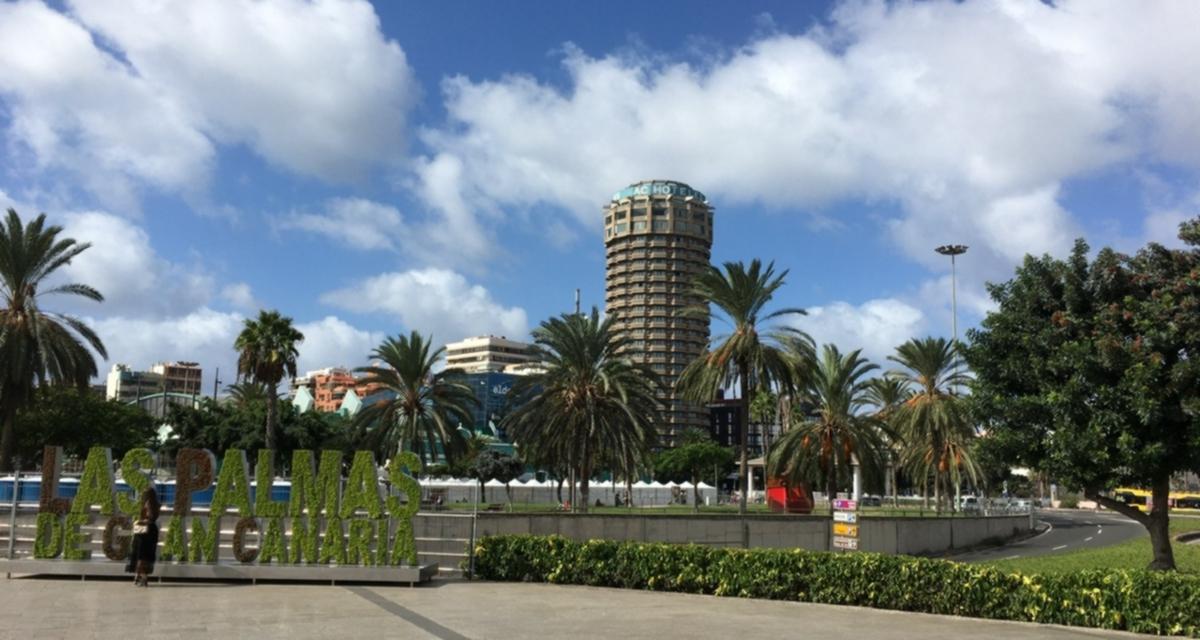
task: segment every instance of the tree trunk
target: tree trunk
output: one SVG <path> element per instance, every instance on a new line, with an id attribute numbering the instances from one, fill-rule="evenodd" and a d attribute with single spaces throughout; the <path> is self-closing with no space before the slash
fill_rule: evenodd
<path id="1" fill-rule="evenodd" d="M 586 514 L 589 508 L 589 492 L 590 460 L 587 441 L 582 442 L 578 482 L 579 486 L 580 507 L 579 512 Z"/>
<path id="2" fill-rule="evenodd" d="M 828 505 L 831 518 L 833 517 L 834 510 L 834 502 L 837 497 L 837 473 L 836 450 L 836 444 L 831 452 L 829 475 L 827 481 Z"/>
<path id="3" fill-rule="evenodd" d="M 898 471 L 896 465 L 893 464 L 890 471 L 892 479 L 892 495 L 893 507 L 898 508 Z"/>
<path id="4" fill-rule="evenodd" d="M 693 508 L 694 512 L 699 512 L 699 507 L 700 492 L 698 487 L 699 481 L 699 473 L 694 469 L 692 474 L 693 492 Z"/>
<path id="5" fill-rule="evenodd" d="M 1151 488 L 1152 502 L 1150 514 L 1144 513 L 1135 507 L 1109 497 L 1100 495 L 1097 489 L 1085 489 L 1084 496 L 1141 524 L 1148 530 L 1152 546 L 1153 558 L 1147 568 L 1152 570 L 1171 571 L 1176 569 L 1169 529 L 1168 505 L 1170 486 L 1169 475 L 1154 481 Z"/>
<path id="6" fill-rule="evenodd" d="M 739 480 L 740 490 L 739 514 L 744 516 L 747 512 L 749 485 L 748 448 L 749 411 L 750 403 L 749 394 L 748 365 L 743 361 L 738 364 L 741 396 L 740 403 L 740 442 L 741 450 Z"/>
<path id="7" fill-rule="evenodd" d="M 480 490 L 480 501 L 487 503 L 486 490 L 486 486 L 484 481 L 481 477 L 479 480 Z"/>
<path id="8" fill-rule="evenodd" d="M 556 488 L 557 501 L 560 503 L 560 507 L 563 503 L 563 490 L 564 480 L 561 476 L 557 478 L 557 490 Z"/>
<path id="9" fill-rule="evenodd" d="M 580 513 L 588 514 L 589 504 L 589 479 L 590 471 L 585 465 L 580 474 Z"/>
<path id="10" fill-rule="evenodd" d="M 16 413 L 15 408 L 4 407 L 3 416 L 3 420 L 2 433 L 0 433 L 0 472 L 12 472 L 16 470 L 13 467 L 13 452 L 15 437 L 15 419 Z"/>
<path id="11" fill-rule="evenodd" d="M 935 471 L 934 478 L 934 512 L 940 514 L 942 505 L 940 491 L 940 474 Z"/>
<path id="12" fill-rule="evenodd" d="M 267 386 L 268 397 L 267 398 L 267 410 L 265 440 L 265 448 L 271 451 L 272 459 L 274 459 L 275 441 L 275 433 L 277 417 L 277 383 L 273 383 Z"/>
<path id="13" fill-rule="evenodd" d="M 1169 503 L 1170 481 L 1169 475 L 1154 482 L 1152 488 L 1152 496 L 1153 502 L 1149 516 L 1149 523 L 1146 525 L 1150 535 L 1154 557 L 1148 568 L 1152 570 L 1175 570 L 1176 566 L 1169 531 Z"/>
<path id="14" fill-rule="evenodd" d="M 577 479 L 578 471 L 574 461 L 569 461 L 568 478 L 568 492 L 571 512 L 578 512 L 577 486 Z"/>

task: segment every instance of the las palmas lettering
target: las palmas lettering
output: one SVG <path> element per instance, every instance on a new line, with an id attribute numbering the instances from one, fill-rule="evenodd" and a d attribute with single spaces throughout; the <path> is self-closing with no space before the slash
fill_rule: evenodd
<path id="1" fill-rule="evenodd" d="M 413 476 L 421 465 L 416 455 L 408 451 L 394 458 L 387 473 L 390 484 L 406 496 L 406 502 L 382 492 L 372 453 L 363 450 L 355 453 L 348 476 L 342 477 L 342 451 L 321 451 L 318 463 L 312 450 L 293 451 L 291 491 L 288 501 L 272 500 L 270 489 L 274 475 L 272 451 L 258 450 L 255 468 L 256 491 L 252 494 L 245 451 L 227 450 L 215 479 L 216 484 L 208 513 L 193 513 L 192 495 L 213 485 L 216 458 L 208 449 L 183 449 L 178 452 L 174 502 L 170 518 L 163 529 L 161 559 L 192 563 L 216 563 L 219 559 L 221 523 L 234 521 L 232 544 L 234 560 L 248 564 L 417 565 L 417 558 L 412 521 L 420 503 L 420 486 Z M 90 559 L 90 535 L 80 528 L 93 523 L 94 508 L 108 518 L 103 531 L 102 549 L 107 558 L 118 561 L 127 558 L 132 523 L 139 516 L 138 496 L 152 484 L 147 472 L 155 466 L 152 452 L 146 449 L 129 450 L 121 461 L 122 477 L 133 493 L 117 492 L 110 448 L 97 447 L 90 449 L 75 498 L 57 496 L 63 455 L 61 447 L 44 447 L 42 482 L 34 554 L 36 558 Z"/>

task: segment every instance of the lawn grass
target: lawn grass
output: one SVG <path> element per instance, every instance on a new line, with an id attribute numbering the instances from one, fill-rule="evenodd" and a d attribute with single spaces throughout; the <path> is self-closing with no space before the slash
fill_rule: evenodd
<path id="1" fill-rule="evenodd" d="M 1001 569 L 1029 574 L 1038 573 L 1064 573 L 1087 569 L 1141 569 L 1146 567 L 1152 559 L 1152 552 L 1148 535 L 1106 547 L 1074 551 L 1053 555 L 994 561 L 989 564 Z M 1173 547 L 1177 568 L 1183 573 L 1200 574 L 1200 545 L 1174 542 Z M 1200 518 L 1173 518 L 1170 524 L 1172 536 L 1189 531 L 1200 530 Z"/>

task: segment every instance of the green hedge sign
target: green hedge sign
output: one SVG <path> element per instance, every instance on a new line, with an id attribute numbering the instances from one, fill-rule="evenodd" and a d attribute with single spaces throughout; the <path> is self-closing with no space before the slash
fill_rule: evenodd
<path id="1" fill-rule="evenodd" d="M 407 499 L 385 494 L 379 481 L 379 470 L 370 451 L 355 452 L 349 471 L 344 477 L 342 452 L 302 450 L 293 451 L 291 492 L 288 501 L 272 500 L 270 489 L 274 475 L 272 451 L 258 450 L 254 472 L 258 490 L 252 495 L 247 457 L 243 450 L 228 450 L 219 466 L 210 450 L 182 448 L 177 455 L 176 493 L 169 521 L 160 527 L 161 559 L 190 563 L 214 563 L 220 560 L 222 522 L 233 523 L 232 559 L 245 564 L 324 564 L 382 566 L 418 563 L 412 522 L 420 503 L 420 487 L 414 476 L 421 462 L 411 451 L 400 454 L 387 468 L 387 478 Z M 103 533 L 102 552 L 111 560 L 124 560 L 128 554 L 132 523 L 139 518 L 138 495 L 152 484 L 148 471 L 154 466 L 154 454 L 147 449 L 131 449 L 121 461 L 122 478 L 134 492 L 130 496 L 116 491 L 111 450 L 100 446 L 90 449 L 76 496 L 72 499 L 57 496 L 63 455 L 61 447 L 44 447 L 42 485 L 34 553 L 35 558 L 90 559 L 90 534 L 80 529 L 93 523 L 94 509 L 107 518 Z M 205 512 L 192 508 L 192 495 L 211 486 L 216 483 L 210 508 Z"/>

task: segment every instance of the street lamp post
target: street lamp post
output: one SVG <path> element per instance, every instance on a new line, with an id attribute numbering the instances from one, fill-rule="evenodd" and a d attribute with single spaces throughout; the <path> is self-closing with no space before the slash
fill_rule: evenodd
<path id="1" fill-rule="evenodd" d="M 953 340 L 956 348 L 958 347 L 957 328 L 956 282 L 956 256 L 964 254 L 968 248 L 966 245 L 943 245 L 934 249 L 938 254 L 950 256 L 952 265 L 952 314 Z"/>
<path id="2" fill-rule="evenodd" d="M 964 254 L 969 248 L 965 245 L 952 244 L 939 246 L 935 250 L 938 254 L 950 256 L 952 267 L 952 312 L 953 342 L 955 353 L 955 376 L 957 379 L 959 355 L 958 351 L 959 347 L 957 332 L 956 274 L 956 256 Z M 954 504 L 951 509 L 952 514 L 960 507 L 960 484 L 956 480 L 955 485 Z"/>

